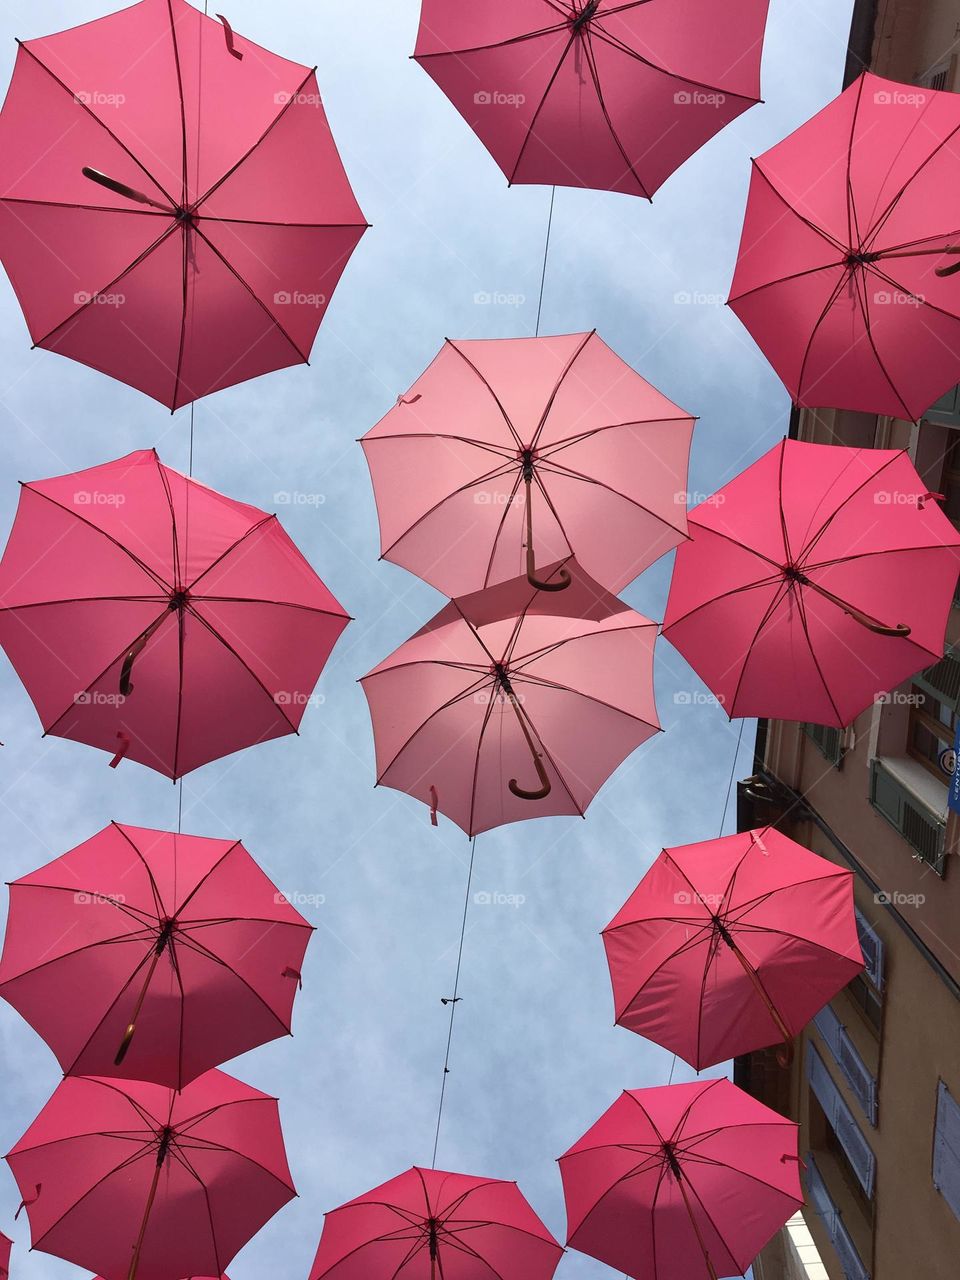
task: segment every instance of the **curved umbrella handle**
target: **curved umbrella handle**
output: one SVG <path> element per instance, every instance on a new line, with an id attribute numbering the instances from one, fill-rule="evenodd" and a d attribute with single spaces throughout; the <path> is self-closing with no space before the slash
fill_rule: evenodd
<path id="1" fill-rule="evenodd" d="M 937 277 L 944 278 L 952 276 L 960 272 L 960 260 L 947 266 L 937 268 L 935 272 Z M 960 245 L 947 246 L 942 252 L 949 254 L 960 254 Z"/>
<path id="2" fill-rule="evenodd" d="M 509 790 L 517 797 L 526 800 L 533 801 L 546 798 L 552 790 L 552 785 L 539 755 L 534 750 L 533 755 L 534 764 L 542 786 L 537 790 L 531 791 L 520 787 L 516 779 L 509 780 Z"/>
<path id="3" fill-rule="evenodd" d="M 905 624 L 890 625 L 858 609 L 810 579 L 804 573 L 796 573 L 794 580 L 816 592 L 834 604 L 855 621 L 875 634 L 896 638 L 908 638 L 913 629 Z"/>
<path id="4" fill-rule="evenodd" d="M 114 1066 L 121 1066 L 134 1036 L 136 1028 L 136 1022 L 131 1022 L 127 1027 L 122 1041 L 114 1059 Z"/>
<path id="5" fill-rule="evenodd" d="M 148 642 L 173 610 L 168 608 L 135 640 L 126 653 L 121 670 L 119 685 L 119 693 L 125 697 L 132 693 L 134 686 L 131 679 L 133 666 L 138 656 L 142 653 Z"/>

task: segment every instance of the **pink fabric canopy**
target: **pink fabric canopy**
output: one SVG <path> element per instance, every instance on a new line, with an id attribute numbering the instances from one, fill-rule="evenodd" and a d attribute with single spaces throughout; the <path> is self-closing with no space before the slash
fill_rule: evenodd
<path id="1" fill-rule="evenodd" d="M 0 641 L 33 701 L 47 734 L 77 740 L 146 765 L 174 779 L 216 758 L 297 731 L 319 676 L 349 618 L 272 515 L 228 498 L 162 464 L 154 451 L 145 450 L 89 470 L 24 485 L 13 529 L 0 565 Z"/>
<path id="2" fill-rule="evenodd" d="M 451 602 L 428 624 L 362 680 L 374 727 L 378 783 L 408 793 L 449 817 L 470 835 L 507 823 L 548 815 L 582 815 L 600 788 L 626 757 L 659 729 L 653 686 L 653 656 L 658 627 L 605 591 L 570 560 L 571 586 L 561 593 L 539 592 L 524 577 Z M 560 569 L 545 570 L 548 580 Z"/>
<path id="3" fill-rule="evenodd" d="M 675 1052 L 698 1071 L 779 1041 L 790 1041 L 863 967 L 853 902 L 853 873 L 815 855 L 771 828 L 663 851 L 603 934 L 615 1000 L 617 1023 Z"/>
<path id="4" fill-rule="evenodd" d="M 237 1252 L 295 1194 L 285 1154 L 276 1101 L 218 1070 L 200 1076 L 180 1093 L 151 1084 L 73 1077 L 63 1081 L 7 1158 L 18 1185 L 30 1220 L 32 1247 L 90 1269 L 109 1280 L 167 1280 L 174 1276 L 220 1276 Z"/>
<path id="5" fill-rule="evenodd" d="M 876 699 L 943 656 L 946 626 L 960 570 L 960 535 L 941 510 L 904 452 L 784 441 L 690 513 L 691 540 L 679 549 L 663 632 L 689 661 L 731 717 L 764 717 L 845 727 Z"/>
<path id="6" fill-rule="evenodd" d="M 10 885 L 10 911 L 0 966 L 0 995 L 21 1013 L 52 1048 L 65 1074 L 139 1079 L 179 1088 L 210 1068 L 290 1031 L 291 1014 L 311 927 L 281 895 L 239 841 L 210 839 L 113 824 L 75 849 Z"/>
<path id="7" fill-rule="evenodd" d="M 743 1275 L 758 1253 L 803 1204 L 798 1161 L 798 1127 L 725 1080 L 706 1080 L 693 1083 L 625 1092 L 560 1160 L 568 1220 L 568 1244 L 573 1248 L 639 1280 L 710 1280 Z"/>
<path id="8" fill-rule="evenodd" d="M 528 571 L 536 582 L 536 568 L 574 555 L 586 572 L 612 591 L 618 591 L 686 537 L 686 489 L 694 418 L 664 397 L 591 332 L 557 337 L 447 342 L 430 367 L 399 402 L 362 440 L 377 497 L 383 557 L 410 570 L 449 596 L 463 595 Z"/>
<path id="9" fill-rule="evenodd" d="M 415 56 L 464 117 L 512 183 L 538 183 L 616 191 L 649 198 L 672 173 L 714 135 L 759 100 L 760 65 L 769 0 L 725 0 L 723 20 L 718 22 L 714 0 L 672 0 L 667 4 L 638 0 L 486 0 L 480 4 L 455 0 L 424 0 Z"/>
<path id="10" fill-rule="evenodd" d="M 395 1276 L 415 1280 L 551 1280 L 563 1251 L 514 1183 L 416 1167 L 327 1214 L 309 1280 L 386 1280 Z"/>
<path id="11" fill-rule="evenodd" d="M 327 124 L 314 71 L 259 47 L 181 0 L 143 0 L 119 13 L 20 46 L 10 89 L 0 117 L 0 255 L 24 311 L 33 343 L 107 373 L 175 409 L 200 397 L 275 369 L 306 362 L 332 292 L 366 227 Z"/>
<path id="12" fill-rule="evenodd" d="M 914 420 L 960 381 L 960 281 L 951 273 L 958 268 L 960 177 L 960 95 L 902 84 L 866 73 L 810 121 L 755 161 L 747 211 L 730 305 L 751 332 L 798 405 L 844 408 Z"/>

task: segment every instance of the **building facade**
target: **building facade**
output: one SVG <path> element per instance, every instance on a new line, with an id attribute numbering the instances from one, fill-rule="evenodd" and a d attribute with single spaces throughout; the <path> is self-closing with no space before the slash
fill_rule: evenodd
<path id="1" fill-rule="evenodd" d="M 956 1280 L 960 1271 L 960 820 L 947 806 L 960 713 L 960 602 L 957 596 L 944 659 L 877 703 L 844 732 L 793 723 L 761 722 L 754 776 L 739 787 L 739 826 L 743 830 L 774 822 L 783 833 L 855 873 L 855 897 L 867 969 L 805 1030 L 789 1068 L 779 1066 L 773 1049 L 737 1060 L 734 1076 L 742 1087 L 799 1122 L 807 1202 L 804 1210 L 756 1260 L 755 1280 Z M 960 2 L 956 0 L 869 0 L 855 5 L 847 72 L 848 83 L 866 66 L 889 79 L 960 92 Z M 960 388 L 933 407 L 919 424 L 839 411 L 795 411 L 790 429 L 794 438 L 822 443 L 908 450 L 930 490 L 944 495 L 944 510 L 960 527 Z"/>

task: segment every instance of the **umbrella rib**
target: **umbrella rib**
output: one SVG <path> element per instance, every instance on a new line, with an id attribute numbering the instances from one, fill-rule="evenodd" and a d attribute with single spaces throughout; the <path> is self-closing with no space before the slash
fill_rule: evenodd
<path id="1" fill-rule="evenodd" d="M 370 228 L 370 224 L 366 222 L 349 222 L 343 223 L 321 222 L 295 222 L 250 218 L 239 218 L 198 213 L 194 216 L 197 221 L 203 221 L 218 225 L 222 224 L 229 225 L 258 226 L 285 229 L 299 229 L 325 231 L 348 230 L 360 229 L 364 231 Z"/>
<path id="2" fill-rule="evenodd" d="M 424 512 L 395 539 L 381 554 L 381 558 L 387 557 L 406 538 L 422 524 L 433 516 L 453 499 L 472 489 L 509 474 L 512 470 L 517 469 L 518 478 L 521 472 L 516 462 L 511 461 L 509 465 L 499 465 L 490 472 L 483 474 L 464 484 L 442 498 L 430 508 Z"/>
<path id="3" fill-rule="evenodd" d="M 542 646 L 538 649 L 525 652 L 519 662 L 511 665 L 511 672 L 524 673 L 530 663 L 550 655 L 566 645 L 579 640 L 590 638 L 595 634 L 614 635 L 629 631 L 642 631 L 652 628 L 656 628 L 658 624 L 649 619 L 641 622 L 622 626 L 608 632 L 597 633 L 588 631 L 581 632 L 558 641 Z"/>
<path id="4" fill-rule="evenodd" d="M 886 557 L 896 555 L 921 553 L 931 551 L 957 551 L 956 545 L 948 543 L 936 543 L 920 546 L 904 547 L 852 554 L 813 564 L 804 564 L 804 569 L 807 573 L 854 561 L 881 556 Z"/>
<path id="5" fill-rule="evenodd" d="M 709 598 L 669 624 L 664 626 L 664 634 L 669 638 L 671 631 L 698 613 L 721 601 L 746 592 L 772 586 L 784 581 L 782 573 L 731 589 L 718 595 Z"/>
<path id="6" fill-rule="evenodd" d="M 589 34 L 595 35 L 606 44 L 640 62 L 648 68 L 665 76 L 672 80 L 677 80 L 699 89 L 729 98 L 736 98 L 754 105 L 759 103 L 763 100 L 752 95 L 733 92 L 728 89 L 694 79 L 675 71 L 670 71 L 645 57 L 615 36 L 606 31 L 595 21 Z M 620 10 L 597 13 L 597 19 L 603 19 Z"/>
<path id="7" fill-rule="evenodd" d="M 0 200 L 1 204 L 22 204 L 43 207 L 69 209 L 78 211 L 103 212 L 126 215 L 168 218 L 169 214 L 162 210 L 134 207 L 124 208 L 108 206 L 99 206 L 74 202 L 46 200 L 24 197 L 2 196 Z"/>
<path id="8" fill-rule="evenodd" d="M 794 562 L 790 544 L 790 540 L 784 507 L 783 478 L 786 449 L 786 439 L 781 444 L 779 452 L 777 480 L 778 488 L 778 516 L 784 550 L 785 564 L 789 565 Z"/>
<path id="9" fill-rule="evenodd" d="M 42 498 L 104 537 L 125 554 L 149 577 L 159 586 L 164 598 L 169 599 L 171 587 L 153 570 L 130 549 L 103 529 L 71 508 L 64 505 L 41 490 L 35 488 L 29 483 L 23 483 L 23 488 Z M 125 599 L 140 599 L 137 597 L 121 597 Z M 153 599 L 149 596 L 147 602 Z"/>
<path id="10" fill-rule="evenodd" d="M 308 70 L 307 74 L 282 106 L 280 110 L 261 135 L 241 157 L 203 195 L 193 202 L 193 206 L 196 210 L 209 199 L 244 163 L 262 144 L 284 116 L 289 109 L 299 98 L 301 91 L 315 73 L 316 67 Z"/>
<path id="11" fill-rule="evenodd" d="M 177 228 L 177 222 L 171 221 L 170 225 L 164 229 L 156 239 L 149 245 L 123 270 L 112 280 L 102 287 L 91 292 L 85 301 L 44 335 L 33 343 L 33 347 L 42 347 L 53 339 L 55 335 L 95 305 L 97 299 L 110 291 L 125 278 L 133 272 L 169 238 Z"/>
<path id="12" fill-rule="evenodd" d="M 205 946 L 195 938 L 190 938 L 184 947 L 207 958 L 212 962 L 228 970 L 254 997 L 268 1012 L 287 1035 L 291 1035 L 291 1027 L 270 1006 L 260 992 L 229 963 Z"/>
<path id="13" fill-rule="evenodd" d="M 634 163 L 628 155 L 609 113 L 603 94 L 593 46 L 593 33 L 588 26 L 583 33 L 583 45 L 589 70 L 593 81 L 601 111 L 611 137 L 628 171 L 636 182 L 643 197 L 649 200 L 653 200 L 641 178 Z M 599 26 L 595 33 L 600 40 L 616 49 L 627 52 L 627 47 L 616 40 L 608 37 Z"/>
<path id="14" fill-rule="evenodd" d="M 509 178 L 509 182 L 512 187 L 528 145 L 548 97 L 558 78 L 568 55 L 578 36 L 578 31 L 573 31 L 560 57 L 557 67 L 550 78 L 542 97 L 530 121 L 514 166 Z"/>
<path id="15" fill-rule="evenodd" d="M 679 533 L 683 532 L 662 516 L 654 512 L 642 503 L 622 492 L 609 483 L 597 479 L 575 469 L 556 462 L 551 457 L 547 468 L 548 474 L 552 468 L 563 475 L 580 480 L 585 483 L 601 487 L 635 507 L 667 527 Z"/>
<path id="16" fill-rule="evenodd" d="M 182 188 L 180 207 L 186 206 L 188 197 L 187 180 L 188 171 L 187 150 L 187 131 L 185 106 L 179 48 L 172 4 L 171 0 L 167 0 L 167 7 L 177 81 L 179 101 L 181 128 L 181 154 L 182 172 L 181 176 Z M 198 150 L 199 148 L 199 108 L 198 110 Z"/>
<path id="17" fill-rule="evenodd" d="M 868 233 L 865 245 L 868 249 L 873 244 L 892 214 L 902 197 L 923 171 L 960 132 L 960 126 L 956 126 L 948 133 L 907 180 L 895 195 Z"/>
<path id="18" fill-rule="evenodd" d="M 838 725 L 843 726 L 844 720 L 840 713 L 822 670 L 810 636 L 802 590 L 796 592 L 798 610 L 804 635 L 816 670 L 821 683 L 837 718 Z"/>
<path id="19" fill-rule="evenodd" d="M 31 1248 L 35 1249 L 75 1211 L 89 1197 L 111 1178 L 120 1173 L 153 1151 L 156 1142 L 152 1139 L 144 1143 L 140 1150 L 124 1158 L 119 1164 L 102 1175 L 66 1209 L 36 1238 L 32 1240 Z M 72 1140 L 67 1138 L 62 1138 L 56 1141 L 64 1142 Z"/>
<path id="20" fill-rule="evenodd" d="M 862 279 L 856 274 L 855 279 L 855 289 L 858 305 L 863 318 L 866 335 L 875 359 L 887 384 L 893 392 L 903 410 L 906 421 L 913 421 L 910 411 L 887 369 L 880 355 L 873 333 L 872 329 L 869 305 Z"/>
<path id="21" fill-rule="evenodd" d="M 784 579 L 774 593 L 774 597 L 768 606 L 756 629 L 752 640 L 746 651 L 744 663 L 741 667 L 728 715 L 732 719 L 736 710 L 736 705 L 745 676 L 746 670 L 761 632 L 770 620 L 776 610 L 790 594 L 791 584 L 788 580 Z"/>
<path id="22" fill-rule="evenodd" d="M 114 659 L 96 676 L 89 682 L 81 692 L 85 694 L 90 692 L 95 685 L 105 676 L 107 672 L 121 660 L 130 647 L 129 641 L 121 649 Z M 77 705 L 76 696 L 67 708 L 51 723 L 49 727 L 45 727 L 43 736 L 56 735 L 56 729 Z M 165 608 L 163 612 L 154 622 L 162 623 L 167 616 L 171 616 L 169 608 Z"/>
<path id="23" fill-rule="evenodd" d="M 172 534 L 172 550 L 174 569 L 175 587 L 179 589 L 182 582 L 182 576 L 178 540 L 177 520 L 168 478 L 158 455 L 155 450 L 153 455 L 170 514 Z"/>
<path id="24" fill-rule="evenodd" d="M 122 986 L 92 1029 L 81 1047 L 74 1056 L 69 1067 L 64 1069 L 64 1075 L 69 1076 L 75 1073 L 77 1065 L 104 1024 L 142 970 L 149 964 L 152 958 L 151 953 L 154 948 L 149 948 L 128 978 L 124 981 Z"/>
<path id="25" fill-rule="evenodd" d="M 17 40 L 18 47 L 30 56 L 86 113 L 96 124 L 100 126 L 170 202 L 172 211 L 176 203 L 163 186 L 136 156 L 95 112 L 85 103 L 80 101 L 76 93 L 69 88 L 33 51 L 28 44 Z"/>
<path id="26" fill-rule="evenodd" d="M 516 703 L 515 708 L 526 722 L 538 741 L 543 754 L 552 766 L 563 789 L 580 817 L 585 817 L 584 810 L 575 798 L 562 771 L 545 744 L 532 719 L 520 703 Z"/>
<path id="27" fill-rule="evenodd" d="M 484 587 L 488 587 L 500 540 L 505 528 L 508 517 L 520 486 L 523 481 L 523 473 L 522 468 L 518 468 L 509 497 L 509 501 L 505 503 L 492 544 L 483 581 Z"/>
<path id="28" fill-rule="evenodd" d="M 250 525 L 240 537 L 220 554 L 185 588 L 189 594 L 195 593 L 197 585 L 209 573 L 220 564 L 248 538 L 271 522 L 277 519 L 276 515 L 262 513 L 261 518 Z"/>
<path id="29" fill-rule="evenodd" d="M 55 607 L 76 604 L 121 603 L 145 603 L 155 604 L 166 603 L 168 597 L 154 596 L 94 596 L 40 601 L 16 605 L 0 605 L 0 613 L 18 613 L 40 608 Z"/>
<path id="30" fill-rule="evenodd" d="M 727 305 L 734 307 L 735 304 L 752 297 L 769 289 L 810 277 L 824 271 L 834 270 L 847 267 L 844 261 L 826 263 L 820 266 L 806 269 L 767 281 L 739 294 L 730 296 L 727 301 Z"/>
<path id="31" fill-rule="evenodd" d="M 691 1181 L 685 1169 L 684 1177 L 695 1199 L 699 1205 L 706 1219 L 725 1253 L 733 1260 L 735 1265 L 742 1270 L 746 1270 L 746 1266 L 741 1267 L 740 1260 L 734 1257 L 725 1237 L 704 1204 L 703 1200 Z M 701 1246 L 708 1269 L 713 1269 L 713 1261 L 700 1236 L 691 1212 L 691 1224 Z"/>
<path id="32" fill-rule="evenodd" d="M 824 522 L 816 534 L 811 537 L 802 550 L 798 558 L 802 566 L 806 568 L 809 555 L 837 517 L 867 486 L 873 482 L 889 467 L 907 455 L 906 450 L 899 450 L 868 475 L 835 509 Z M 859 450 L 861 457 L 869 451 Z M 847 557 L 844 557 L 838 562 L 842 563 Z"/>
<path id="33" fill-rule="evenodd" d="M 492 444 L 475 438 L 448 433 L 425 430 L 420 432 L 410 431 L 392 432 L 374 436 L 366 436 L 359 441 L 364 447 L 384 441 L 411 439 L 432 441 L 445 440 L 460 444 L 467 444 L 486 451 L 513 463 L 517 461 L 516 452 L 505 446 Z"/>
<path id="34" fill-rule="evenodd" d="M 760 164 L 755 158 L 752 162 L 753 170 L 757 172 L 787 211 L 795 216 L 810 230 L 825 240 L 844 257 L 850 252 L 851 246 L 845 245 L 825 229 L 798 211 L 774 183 Z"/>
<path id="35" fill-rule="evenodd" d="M 437 58 L 450 57 L 457 59 L 467 55 L 505 48 L 561 32 L 569 24 L 566 20 L 555 25 L 490 44 L 460 49 L 443 49 L 430 53 L 422 53 L 413 55 L 415 61 L 419 63 Z"/>
<path id="36" fill-rule="evenodd" d="M 173 763 L 173 774 L 175 778 L 179 776 L 180 751 L 183 714 L 185 641 L 185 608 L 177 609 L 177 705 Z"/>
<path id="37" fill-rule="evenodd" d="M 416 737 L 439 715 L 460 701 L 474 694 L 488 684 L 493 688 L 493 677 L 487 675 L 476 681 L 468 688 L 455 695 L 433 711 L 405 740 L 391 759 L 380 772 L 376 782 L 380 784 L 390 770 Z"/>
<path id="38" fill-rule="evenodd" d="M 561 557 L 565 561 L 574 556 L 574 548 L 554 503 L 538 471 L 534 467 L 533 479 L 557 525 L 566 544 L 568 553 L 567 557 Z"/>
<path id="39" fill-rule="evenodd" d="M 213 1250 L 218 1275 L 222 1276 L 223 1268 L 220 1259 L 220 1251 L 217 1239 L 212 1207 L 207 1186 L 183 1152 L 178 1143 L 172 1142 L 170 1146 L 170 1153 L 197 1182 L 203 1194 L 210 1230 L 210 1240 Z"/>
<path id="40" fill-rule="evenodd" d="M 925 297 L 915 294 L 908 286 L 904 286 L 891 275 L 880 269 L 876 262 L 865 264 L 864 270 L 871 272 L 876 275 L 883 281 L 901 292 L 905 296 L 916 300 L 923 307 L 929 311 L 955 322 L 959 321 L 957 315 L 937 305 Z M 885 255 L 880 261 L 888 261 Z M 950 238 L 955 240 L 955 236 Z"/>
<path id="41" fill-rule="evenodd" d="M 115 821 L 111 821 L 111 825 L 132 849 L 143 866 L 149 881 L 157 913 L 157 924 L 159 925 L 161 913 L 167 915 L 166 908 L 152 869 L 142 852 L 129 834 L 126 828 Z"/>
<path id="42" fill-rule="evenodd" d="M 477 796 L 479 783 L 480 759 L 485 733 L 491 718 L 496 699 L 491 697 L 488 701 L 485 709 L 478 736 L 476 750 L 474 758 L 473 777 L 470 800 L 469 821 L 470 836 L 474 835 L 474 822 L 476 814 Z"/>
<path id="43" fill-rule="evenodd" d="M 847 149 L 846 178 L 845 189 L 847 209 L 848 233 L 848 238 L 851 248 L 856 244 L 859 248 L 862 244 L 859 232 L 859 227 L 852 185 L 852 164 L 855 136 L 866 77 L 861 75 L 857 89 L 856 100 L 851 116 L 850 133 Z"/>
<path id="44" fill-rule="evenodd" d="M 583 339 L 562 370 L 550 395 L 547 400 L 538 425 L 533 435 L 530 447 L 532 451 L 536 449 L 541 435 L 545 427 L 560 391 L 563 385 L 590 341 L 598 334 L 594 328 Z"/>
<path id="45" fill-rule="evenodd" d="M 810 336 L 807 342 L 800 368 L 797 386 L 797 400 L 801 403 L 803 396 L 803 384 L 809 359 L 814 343 L 823 324 L 839 297 L 852 272 L 847 270 L 840 278 L 829 297 L 812 329 Z"/>
<path id="46" fill-rule="evenodd" d="M 520 450 L 524 447 L 520 436 L 506 411 L 504 406 L 491 384 L 478 368 L 453 340 L 447 338 L 446 342 L 474 373 L 489 393 Z"/>
<path id="47" fill-rule="evenodd" d="M 526 683 L 566 693 L 586 700 L 594 704 L 652 728 L 657 728 L 647 720 L 611 703 L 574 687 L 561 684 L 542 677 L 526 673 L 517 677 L 517 683 Z M 515 669 L 510 669 L 513 677 Z"/>
<path id="48" fill-rule="evenodd" d="M 70 960 L 86 952 L 115 944 L 147 940 L 147 936 L 140 938 L 140 930 L 105 940 L 100 940 L 84 944 L 27 968 L 7 979 L 2 984 L 3 989 L 9 987 L 25 977 L 31 977 L 65 960 Z"/>
<path id="49" fill-rule="evenodd" d="M 196 608 L 212 604 L 250 604 L 296 610 L 320 617 L 327 617 L 346 623 L 352 620 L 349 616 L 335 610 L 319 608 L 290 601 L 261 599 L 256 597 L 201 595 L 196 595 L 192 604 Z"/>
<path id="50" fill-rule="evenodd" d="M 217 246 L 209 239 L 199 226 L 195 224 L 195 230 L 197 234 L 241 285 L 260 308 L 271 323 L 279 332 L 296 353 L 302 362 L 309 365 L 309 357 L 299 347 L 278 319 L 245 279 L 221 252 Z"/>
<path id="51" fill-rule="evenodd" d="M 182 296 L 179 340 L 176 366 L 174 377 L 172 404 L 176 407 L 179 392 L 182 386 L 182 372 L 185 348 L 187 317 L 189 301 L 189 248 L 188 244 L 189 236 L 189 228 L 185 223 L 182 227 L 182 243 L 181 250 L 182 272 Z"/>
<path id="52" fill-rule="evenodd" d="M 562 438 L 539 451 L 541 461 L 552 459 L 555 454 L 604 432 L 631 427 L 646 427 L 668 422 L 697 422 L 696 418 L 688 414 L 681 414 L 675 417 L 658 417 L 650 419 L 636 419 L 623 422 L 611 423 L 588 429 L 572 436 Z"/>

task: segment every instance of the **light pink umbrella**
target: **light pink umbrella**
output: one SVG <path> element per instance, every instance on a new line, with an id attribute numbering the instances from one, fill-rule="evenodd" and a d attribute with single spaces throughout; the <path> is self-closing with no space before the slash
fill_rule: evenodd
<path id="1" fill-rule="evenodd" d="M 555 337 L 447 342 L 427 371 L 362 441 L 374 485 L 380 521 L 382 557 L 405 567 L 452 597 L 527 573 L 531 583 L 544 585 L 536 568 L 575 555 L 585 571 L 613 592 L 618 591 L 686 537 L 686 488 L 694 418 L 664 397 L 591 332 Z M 556 590 L 567 582 L 563 574 L 544 589 Z"/>
<path id="2" fill-rule="evenodd" d="M 13 79 L 0 118 L 0 255 L 23 309 L 34 344 L 108 373 L 175 409 L 201 396 L 276 369 L 306 362 L 332 293 L 366 226 L 345 174 L 322 107 L 314 70 L 265 50 L 181 0 L 143 0 L 105 18 L 19 45 Z"/>
<path id="3" fill-rule="evenodd" d="M 653 685 L 653 657 L 658 627 L 597 585 L 572 560 L 570 589 L 558 594 L 538 592 L 524 577 L 451 602 L 428 624 L 362 680 L 374 728 L 378 784 L 404 791 L 450 817 L 470 835 L 514 821 L 552 815 L 583 815 L 598 790 L 629 754 L 659 730 Z"/>
<path id="4" fill-rule="evenodd" d="M 564 1251 L 527 1202 L 515 1183 L 415 1167 L 327 1214 L 309 1280 L 439 1280 L 551 1280 Z"/>
<path id="5" fill-rule="evenodd" d="M 209 1071 L 179 1093 L 156 1085 L 81 1077 L 65 1079 L 6 1158 L 21 1191 L 31 1226 L 32 1247 L 99 1273 L 108 1280 L 169 1280 L 173 1277 L 219 1276 L 246 1242 L 295 1195 L 287 1163 L 276 1100 L 219 1071 Z"/>
<path id="6" fill-rule="evenodd" d="M 690 513 L 691 540 L 679 549 L 663 632 L 686 657 L 731 717 L 761 716 L 845 727 L 878 697 L 942 657 L 946 628 L 960 569 L 960 535 L 940 509 L 905 452 L 784 441 Z"/>
<path id="7" fill-rule="evenodd" d="M 10 910 L 0 967 L 0 993 L 51 1046 L 65 1074 L 140 1079 L 180 1089 L 211 1067 L 290 1032 L 292 1009 L 312 926 L 284 899 L 239 841 L 211 839 L 113 824 L 75 849 L 10 885 Z"/>
<path id="8" fill-rule="evenodd" d="M 126 756 L 175 779 L 205 763 L 257 743 L 297 732 L 325 663 L 349 618 L 273 516 L 231 499 L 163 465 L 151 449 L 82 472 L 23 485 L 16 519 L 0 565 L 0 642 L 27 689 L 48 734 L 84 742 L 114 754 L 114 764 Z"/>
<path id="9" fill-rule="evenodd" d="M 649 198 L 674 171 L 716 133 L 759 101 L 761 56 L 769 0 L 726 0 L 721 22 L 713 0 L 672 0 L 666 4 L 641 0 L 486 0 L 479 4 L 457 0 L 424 0 L 415 57 L 478 135 L 511 183 L 536 183 L 612 190 Z"/>
<path id="10" fill-rule="evenodd" d="M 915 420 L 960 380 L 960 282 L 955 277 L 960 249 L 960 95 L 889 81 L 865 72 L 852 86 L 788 138 L 755 160 L 741 248 L 729 301 L 799 405 L 838 407 Z"/>
<path id="11" fill-rule="evenodd" d="M 625 1092 L 560 1160 L 567 1214 L 569 1246 L 639 1280 L 711 1280 L 744 1275 L 758 1253 L 803 1204 L 798 1157 L 798 1127 L 723 1079 Z"/>
<path id="12" fill-rule="evenodd" d="M 852 873 L 814 854 L 774 830 L 769 828 L 664 851 L 602 934 L 615 998 L 617 1023 L 675 1052 L 698 1071 L 781 1040 L 789 1046 L 811 1018 L 863 969 L 854 909 Z"/>

